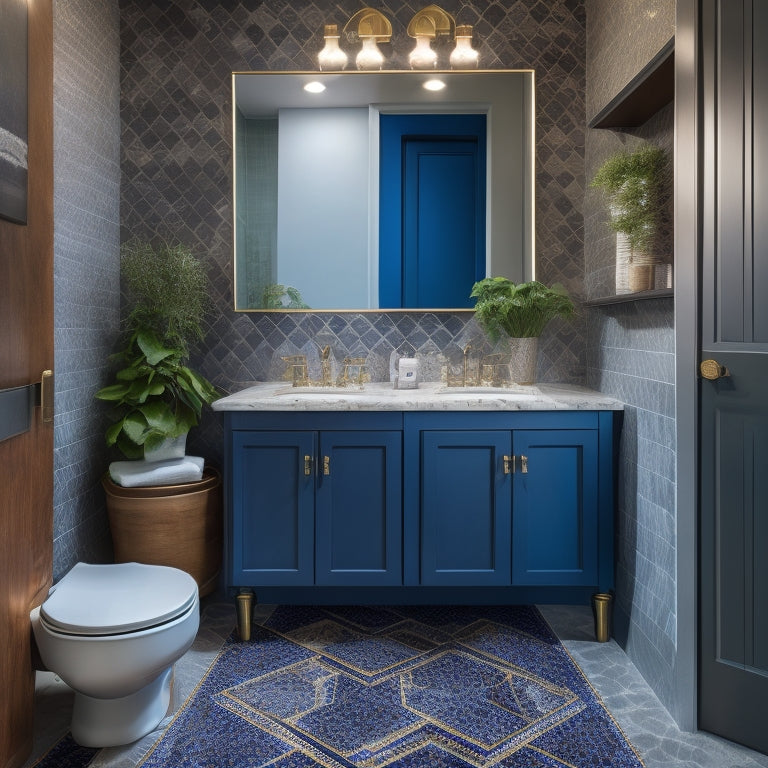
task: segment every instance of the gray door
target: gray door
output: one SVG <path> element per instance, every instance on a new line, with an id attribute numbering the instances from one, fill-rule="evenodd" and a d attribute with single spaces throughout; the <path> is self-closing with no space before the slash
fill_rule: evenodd
<path id="1" fill-rule="evenodd" d="M 704 82 L 703 166 L 702 375 L 700 387 L 701 425 L 701 466 L 699 727 L 768 753 L 768 529 L 768 127 L 768 0 L 704 0 L 702 17 Z"/>

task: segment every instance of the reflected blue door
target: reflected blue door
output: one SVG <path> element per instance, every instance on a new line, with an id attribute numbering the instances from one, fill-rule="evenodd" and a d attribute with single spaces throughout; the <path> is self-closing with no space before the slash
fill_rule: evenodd
<path id="1" fill-rule="evenodd" d="M 470 308 L 474 303 L 469 297 L 473 283 L 485 277 L 486 177 L 486 115 L 381 115 L 381 164 L 379 269 L 380 303 L 381 308 Z"/>

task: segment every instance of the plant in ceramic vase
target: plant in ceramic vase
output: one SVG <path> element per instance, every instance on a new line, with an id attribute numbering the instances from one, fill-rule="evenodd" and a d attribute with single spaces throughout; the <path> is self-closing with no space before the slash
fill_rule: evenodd
<path id="1" fill-rule="evenodd" d="M 654 268 L 657 261 L 653 254 L 653 246 L 658 227 L 663 186 L 668 171 L 666 153 L 654 145 L 644 144 L 631 152 L 621 151 L 609 157 L 594 176 L 590 186 L 603 190 L 608 197 L 611 214 L 609 224 L 624 240 L 617 240 L 617 293 L 653 288 Z"/>
<path id="2" fill-rule="evenodd" d="M 574 305 L 563 287 L 558 284 L 549 287 L 537 281 L 516 284 L 505 277 L 488 277 L 474 284 L 470 297 L 476 298 L 475 311 L 475 320 L 495 344 L 502 337 L 509 338 L 512 357 L 510 366 L 513 380 L 520 384 L 533 384 L 535 377 L 536 341 L 550 321 L 557 317 L 571 317 L 574 312 Z"/>
<path id="3" fill-rule="evenodd" d="M 213 385 L 186 365 L 192 345 L 204 338 L 202 319 L 208 307 L 207 279 L 202 265 L 187 246 L 133 241 L 123 247 L 121 255 L 121 276 L 128 307 L 123 347 L 112 357 L 118 366 L 114 376 L 115 382 L 99 390 L 95 397 L 112 404 L 111 420 L 106 432 L 107 446 L 116 446 L 127 459 L 154 458 L 173 458 L 165 453 L 152 453 L 171 440 L 181 444 L 189 429 L 198 424 L 203 406 L 212 402 L 218 395 Z M 177 457 L 185 455 L 182 443 L 176 450 Z"/>

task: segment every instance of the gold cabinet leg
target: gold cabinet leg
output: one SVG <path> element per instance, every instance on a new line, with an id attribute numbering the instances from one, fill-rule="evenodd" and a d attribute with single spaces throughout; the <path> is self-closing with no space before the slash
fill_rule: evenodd
<path id="1" fill-rule="evenodd" d="M 243 588 L 237 596 L 237 609 L 238 631 L 241 642 L 248 642 L 251 638 L 251 624 L 254 594 L 252 590 Z"/>
<path id="2" fill-rule="evenodd" d="M 592 596 L 592 603 L 595 625 L 595 633 L 597 642 L 607 642 L 610 640 L 611 628 L 611 619 L 612 595 L 608 593 L 599 593 Z"/>

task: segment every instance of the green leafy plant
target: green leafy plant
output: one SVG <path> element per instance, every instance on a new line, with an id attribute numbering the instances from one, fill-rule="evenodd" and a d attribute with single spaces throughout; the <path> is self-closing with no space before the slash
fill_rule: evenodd
<path id="1" fill-rule="evenodd" d="M 660 211 L 660 197 L 667 168 L 666 152 L 656 146 L 645 144 L 632 152 L 620 152 L 612 156 L 602 165 L 591 182 L 590 186 L 604 190 L 611 204 L 611 217 L 610 224 L 613 230 L 625 234 L 631 249 L 643 252 L 649 252 L 655 235 Z"/>
<path id="2" fill-rule="evenodd" d="M 121 275 L 128 305 L 123 348 L 111 357 L 116 364 L 115 382 L 99 390 L 95 397 L 112 404 L 111 421 L 106 431 L 107 446 L 115 446 L 128 458 L 142 458 L 145 450 L 155 448 L 167 439 L 178 437 L 199 423 L 203 407 L 219 396 L 213 385 L 186 365 L 191 346 L 204 337 L 202 319 L 208 307 L 207 279 L 202 265 L 186 246 L 132 242 L 123 247 L 121 257 Z"/>
<path id="3" fill-rule="evenodd" d="M 471 296 L 477 299 L 475 307 L 475 319 L 494 343 L 503 335 L 515 338 L 538 337 L 550 321 L 556 317 L 571 317 L 574 312 L 574 305 L 564 288 L 558 284 L 548 287 L 537 281 L 516 284 L 505 277 L 488 277 L 474 284 Z"/>
<path id="4" fill-rule="evenodd" d="M 304 302 L 299 290 L 292 286 L 287 286 L 280 284 L 274 283 L 265 287 L 263 291 L 262 302 L 263 309 L 309 309 L 309 306 Z"/>

